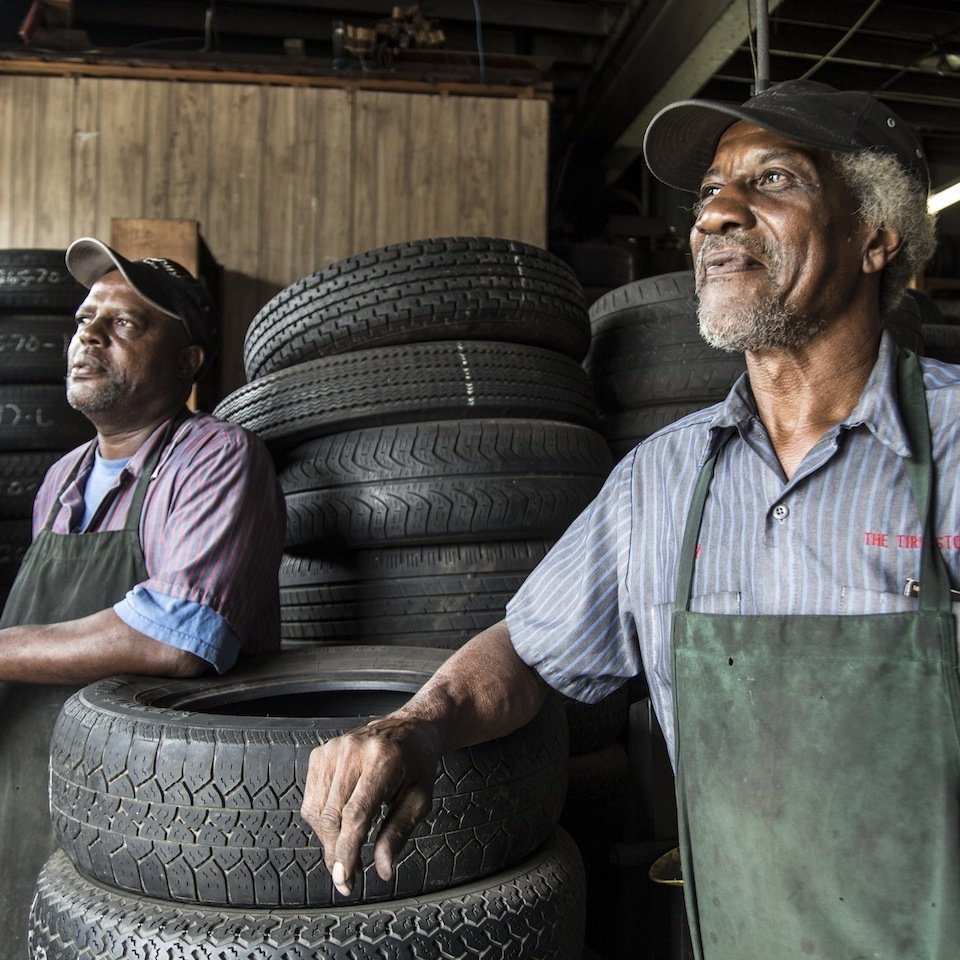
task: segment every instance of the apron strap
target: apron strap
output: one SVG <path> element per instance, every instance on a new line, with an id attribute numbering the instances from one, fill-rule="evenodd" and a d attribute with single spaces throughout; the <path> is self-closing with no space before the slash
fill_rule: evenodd
<path id="1" fill-rule="evenodd" d="M 922 611 L 951 612 L 950 582 L 946 566 L 936 544 L 932 446 L 921 368 L 917 355 L 908 351 L 901 351 L 898 360 L 898 389 L 901 412 L 911 448 L 910 456 L 905 460 L 905 468 L 922 526 L 922 534 L 919 606 Z"/>
<path id="2" fill-rule="evenodd" d="M 123 531 L 139 533 L 139 523 L 143 505 L 148 487 L 161 456 L 179 427 L 191 414 L 183 407 L 168 423 L 161 440 L 144 463 L 126 518 Z M 95 437 L 89 444 L 73 466 L 53 502 L 43 530 L 50 532 L 62 506 L 61 498 L 69 486 L 75 481 L 81 465 L 98 442 Z M 105 496 L 98 506 L 88 526 L 95 528 L 112 502 L 117 497 L 131 475 L 125 469 L 116 487 Z"/>
<path id="3" fill-rule="evenodd" d="M 690 605 L 692 588 L 692 582 L 697 543 L 699 539 L 706 499 L 714 472 L 717 456 L 716 451 L 702 467 L 695 486 L 685 526 L 678 563 L 679 565 L 675 609 L 687 611 Z"/>

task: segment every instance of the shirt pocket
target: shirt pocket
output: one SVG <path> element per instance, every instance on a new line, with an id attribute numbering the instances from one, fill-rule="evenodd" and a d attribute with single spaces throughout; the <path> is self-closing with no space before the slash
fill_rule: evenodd
<path id="1" fill-rule="evenodd" d="M 841 588 L 839 613 L 846 615 L 859 615 L 864 614 L 914 612 L 918 609 L 916 600 L 899 593 L 871 590 L 854 587 L 845 586 Z"/>
<path id="2" fill-rule="evenodd" d="M 648 606 L 645 625 L 651 666 L 654 673 L 660 683 L 669 687 L 672 672 L 672 652 L 671 635 L 675 605 L 673 601 Z M 738 591 L 727 591 L 696 596 L 691 599 L 691 610 L 698 613 L 738 616 L 742 614 L 742 594 Z"/>

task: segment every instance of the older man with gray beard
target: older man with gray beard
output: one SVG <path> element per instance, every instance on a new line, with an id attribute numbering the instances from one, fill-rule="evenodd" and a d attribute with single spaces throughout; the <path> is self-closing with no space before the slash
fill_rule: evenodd
<path id="1" fill-rule="evenodd" d="M 883 958 L 941 960 L 956 957 L 960 935 L 960 691 L 956 624 L 960 511 L 960 369 L 898 351 L 879 321 L 933 251 L 933 224 L 926 212 L 928 171 L 920 144 L 900 118 L 875 98 L 807 81 L 787 81 L 739 104 L 691 99 L 664 108 L 646 132 L 645 155 L 654 175 L 699 197 L 691 237 L 704 338 L 719 348 L 746 351 L 747 372 L 722 403 L 686 417 L 645 440 L 618 465 L 594 503 L 580 516 L 507 606 L 506 619 L 462 647 L 405 708 L 313 751 L 302 811 L 323 841 L 326 861 L 340 889 L 349 890 L 373 812 L 389 805 L 373 856 L 384 877 L 429 801 L 437 759 L 448 749 L 504 734 L 533 716 L 550 688 L 586 701 L 598 700 L 643 671 L 676 770 L 684 889 L 695 955 L 710 960 Z"/>

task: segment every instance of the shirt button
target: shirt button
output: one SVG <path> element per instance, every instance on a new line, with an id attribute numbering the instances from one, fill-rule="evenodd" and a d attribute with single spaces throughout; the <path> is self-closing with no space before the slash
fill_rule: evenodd
<path id="1" fill-rule="evenodd" d="M 789 515 L 789 510 L 786 505 L 781 503 L 776 506 L 773 511 L 773 516 L 778 520 L 783 520 Z"/>

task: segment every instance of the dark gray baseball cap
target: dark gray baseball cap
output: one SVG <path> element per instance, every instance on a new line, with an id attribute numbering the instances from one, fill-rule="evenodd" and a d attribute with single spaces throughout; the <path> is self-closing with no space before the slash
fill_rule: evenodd
<path id="1" fill-rule="evenodd" d="M 155 257 L 130 261 L 98 239 L 85 237 L 73 241 L 66 251 L 65 262 L 70 274 L 88 289 L 107 273 L 117 270 L 134 291 L 146 302 L 163 313 L 181 322 L 191 341 L 204 349 L 204 362 L 196 377 L 201 376 L 210 366 L 216 354 L 218 341 L 218 321 L 216 308 L 206 286 L 178 262 L 164 257 Z"/>
<path id="2" fill-rule="evenodd" d="M 669 105 L 658 112 L 646 130 L 643 148 L 646 162 L 655 176 L 668 185 L 690 192 L 697 192 L 703 175 L 712 162 L 717 144 L 723 132 L 738 120 L 746 121 L 797 143 L 831 151 L 848 152 L 871 150 L 893 154 L 925 191 L 929 191 L 929 169 L 920 142 L 909 126 L 887 106 L 868 93 L 841 91 L 820 82 L 808 80 L 790 80 L 775 84 L 743 103 L 698 99 L 682 100 Z"/>

